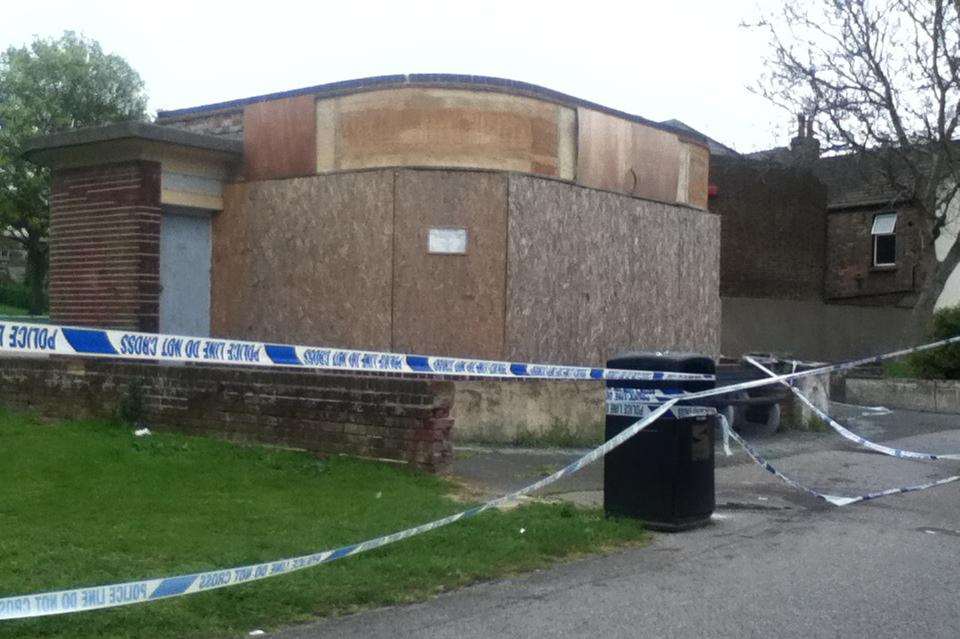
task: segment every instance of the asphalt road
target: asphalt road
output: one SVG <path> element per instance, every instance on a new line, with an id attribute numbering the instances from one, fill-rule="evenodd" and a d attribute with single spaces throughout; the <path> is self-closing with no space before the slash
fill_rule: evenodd
<path id="1" fill-rule="evenodd" d="M 960 637 L 960 482 L 929 490 L 836 509 L 800 494 L 739 456 L 717 469 L 717 514 L 711 526 L 682 534 L 659 534 L 649 547 L 575 561 L 517 578 L 488 583 L 443 595 L 422 604 L 376 610 L 287 629 L 271 636 L 286 639 L 330 637 L 584 637 L 871 637 Z M 830 493 L 851 495 L 960 473 L 959 462 L 919 462 L 891 459 L 856 449 L 833 435 L 787 434 L 755 442 L 772 453 L 783 471 Z M 960 417 L 903 412 L 867 418 L 855 407 L 834 407 L 865 434 L 900 446 L 937 452 L 960 452 Z M 475 481 L 487 483 L 492 490 L 522 483 L 549 464 L 570 458 L 570 453 L 515 453 L 474 451 L 457 462 Z M 598 499 L 598 472 L 555 490 L 588 502 Z"/>

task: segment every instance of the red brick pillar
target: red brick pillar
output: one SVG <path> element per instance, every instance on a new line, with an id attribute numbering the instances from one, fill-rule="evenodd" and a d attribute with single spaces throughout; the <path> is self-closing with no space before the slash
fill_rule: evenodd
<path id="1" fill-rule="evenodd" d="M 160 199 L 160 164 L 147 161 L 129 161 L 120 163 L 55 171 L 53 176 L 49 238 L 50 258 L 50 312 L 52 321 L 67 324 L 129 329 L 156 332 L 158 328 L 159 298 L 159 251 L 161 212 Z"/>

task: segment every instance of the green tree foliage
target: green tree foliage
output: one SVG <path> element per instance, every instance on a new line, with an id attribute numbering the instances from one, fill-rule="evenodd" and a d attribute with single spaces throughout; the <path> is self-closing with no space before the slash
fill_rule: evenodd
<path id="1" fill-rule="evenodd" d="M 23 157 L 23 144 L 29 138 L 69 129 L 146 118 L 146 96 L 141 78 L 121 57 L 103 52 L 97 42 L 69 32 L 56 39 L 35 39 L 29 46 L 11 47 L 0 54 L 0 231 L 20 242 L 27 251 L 27 277 L 31 292 L 30 311 L 35 314 L 42 311 L 48 260 L 46 240 L 49 218 L 50 171 L 31 163 Z"/>
<path id="2" fill-rule="evenodd" d="M 944 347 L 916 353 L 910 356 L 909 361 L 910 366 L 914 373 L 922 378 L 943 379 L 960 379 L 960 344 L 951 344 Z M 931 341 L 944 339 L 960 335 L 960 305 L 937 310 L 934 314 L 928 329 L 927 335 Z"/>

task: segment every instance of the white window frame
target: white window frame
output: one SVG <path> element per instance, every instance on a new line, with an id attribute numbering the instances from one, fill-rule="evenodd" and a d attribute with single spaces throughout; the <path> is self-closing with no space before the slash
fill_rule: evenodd
<path id="1" fill-rule="evenodd" d="M 876 214 L 873 219 L 871 234 L 873 242 L 872 253 L 872 265 L 877 268 L 896 267 L 896 226 L 898 215 L 896 212 L 891 211 Z M 878 262 L 878 245 L 879 239 L 884 237 L 893 237 L 894 247 L 894 256 L 892 262 Z"/>

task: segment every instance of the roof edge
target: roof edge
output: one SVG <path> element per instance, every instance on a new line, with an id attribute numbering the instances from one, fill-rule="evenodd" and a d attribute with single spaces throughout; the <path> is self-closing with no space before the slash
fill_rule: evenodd
<path id="1" fill-rule="evenodd" d="M 160 122 L 203 115 L 220 111 L 237 110 L 249 105 L 266 101 L 310 95 L 328 97 L 389 87 L 467 87 L 491 91 L 499 91 L 547 100 L 571 106 L 587 108 L 666 131 L 703 145 L 707 145 L 707 137 L 697 132 L 685 130 L 612 108 L 531 83 L 489 76 L 434 73 L 418 74 L 400 74 L 376 76 L 340 81 L 244 98 L 172 110 L 158 110 L 156 121 Z"/>
<path id="2" fill-rule="evenodd" d="M 107 125 L 74 129 L 27 139 L 24 145 L 24 155 L 29 159 L 40 152 L 82 145 L 136 138 L 240 156 L 243 150 L 243 143 L 239 140 L 197 133 L 167 126 L 135 121 L 129 121 Z"/>

